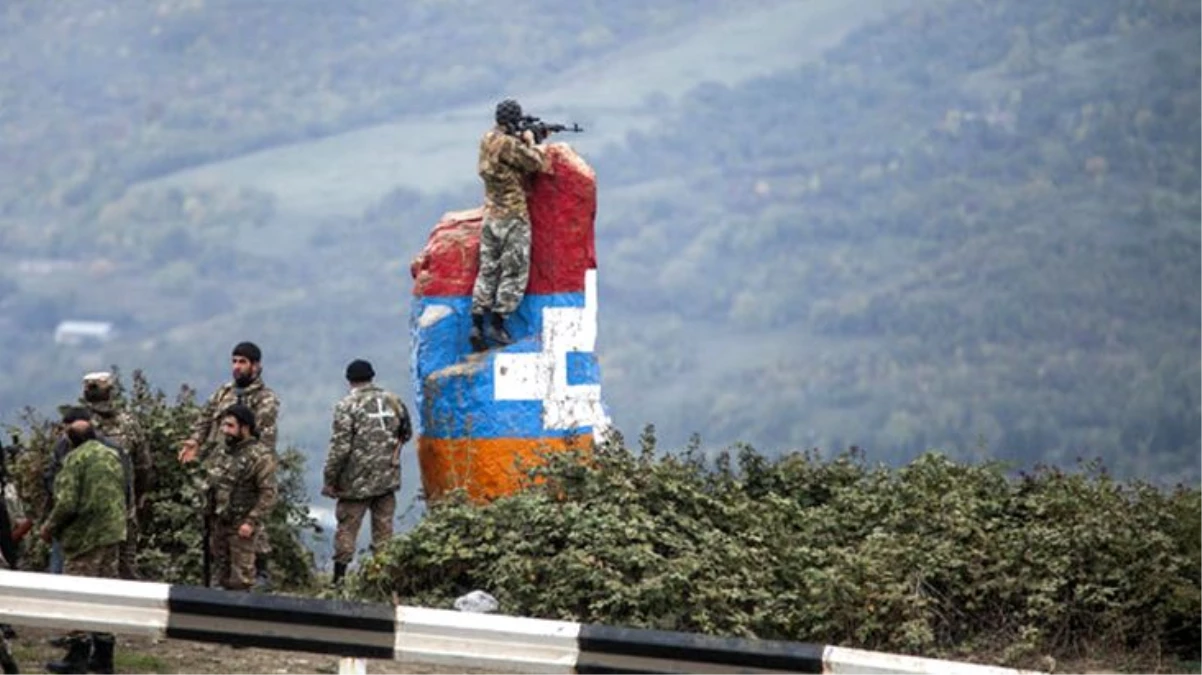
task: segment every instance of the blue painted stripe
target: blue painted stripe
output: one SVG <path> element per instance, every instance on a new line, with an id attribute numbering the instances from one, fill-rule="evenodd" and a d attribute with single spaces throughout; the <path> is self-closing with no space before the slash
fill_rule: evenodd
<path id="1" fill-rule="evenodd" d="M 495 401 L 494 394 L 493 362 L 495 351 L 470 358 L 470 296 L 441 296 L 415 299 L 411 306 L 412 353 L 411 367 L 416 389 L 419 434 L 435 438 L 505 438 L 554 438 L 591 433 L 591 427 L 557 430 L 543 428 L 543 401 Z M 540 351 L 544 309 L 555 307 L 584 307 L 584 296 L 583 292 L 527 296 L 506 325 L 516 343 L 502 350 L 507 353 Z M 600 377 L 595 354 L 570 353 L 568 357 L 568 383 L 599 383 Z M 423 327 L 417 323 L 428 307 L 447 312 L 446 316 Z"/>
<path id="2" fill-rule="evenodd" d="M 567 369 L 567 385 L 572 386 L 581 385 L 600 384 L 600 369 L 595 353 L 569 352 L 566 355 Z"/>

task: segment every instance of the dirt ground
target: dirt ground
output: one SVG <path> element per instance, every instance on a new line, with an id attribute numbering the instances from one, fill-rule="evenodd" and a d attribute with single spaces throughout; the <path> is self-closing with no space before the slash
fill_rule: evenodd
<path id="1" fill-rule="evenodd" d="M 115 659 L 116 673 L 248 673 L 271 674 L 338 673 L 339 657 L 325 655 L 252 648 L 240 648 L 186 641 L 119 635 Z M 62 658 L 63 649 L 53 647 L 47 642 L 61 632 L 16 626 L 17 637 L 10 642 L 22 673 L 45 673 L 45 662 Z M 372 675 L 411 673 L 431 674 L 456 673 L 487 673 L 492 671 L 468 670 L 451 668 L 408 666 L 394 661 L 368 660 L 367 672 Z"/>

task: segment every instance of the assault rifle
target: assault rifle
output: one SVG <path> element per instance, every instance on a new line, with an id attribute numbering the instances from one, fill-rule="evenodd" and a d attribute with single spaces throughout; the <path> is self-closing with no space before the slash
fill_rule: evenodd
<path id="1" fill-rule="evenodd" d="M 535 116 L 522 116 L 512 132 L 520 137 L 524 131 L 532 131 L 535 143 L 540 143 L 552 133 L 569 132 L 579 133 L 585 131 L 578 124 L 574 123 L 570 126 L 558 123 L 548 123 Z"/>

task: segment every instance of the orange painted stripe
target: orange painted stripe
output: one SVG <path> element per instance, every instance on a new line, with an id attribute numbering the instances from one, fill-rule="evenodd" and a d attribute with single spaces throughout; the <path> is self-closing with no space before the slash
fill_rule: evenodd
<path id="1" fill-rule="evenodd" d="M 539 439 L 519 438 L 466 438 L 452 439 L 420 437 L 418 441 L 418 457 L 426 498 L 432 501 L 457 488 L 464 488 L 473 500 L 486 501 L 518 491 L 528 479 L 527 470 L 541 463 L 541 454 L 571 450 L 590 450 L 594 446 L 591 434 L 572 438 L 543 438 Z"/>

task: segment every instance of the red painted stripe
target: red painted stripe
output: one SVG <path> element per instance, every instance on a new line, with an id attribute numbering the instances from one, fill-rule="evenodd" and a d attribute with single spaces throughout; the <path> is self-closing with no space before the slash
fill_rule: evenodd
<path id="1" fill-rule="evenodd" d="M 539 175 L 534 181 L 528 201 L 532 224 L 531 268 L 527 294 L 546 294 L 584 291 L 585 272 L 596 267 L 594 230 L 596 207 L 596 186 L 593 171 L 566 145 L 554 144 L 548 147 L 552 163 L 552 173 Z M 415 296 L 465 296 L 471 294 L 477 270 L 482 210 L 478 209 L 447 213 L 433 230 L 425 248 L 411 265 Z"/>

